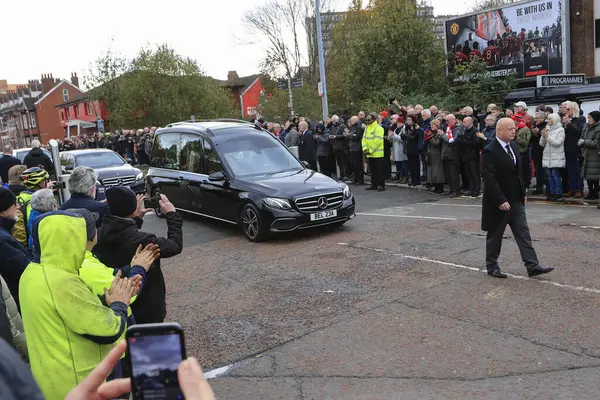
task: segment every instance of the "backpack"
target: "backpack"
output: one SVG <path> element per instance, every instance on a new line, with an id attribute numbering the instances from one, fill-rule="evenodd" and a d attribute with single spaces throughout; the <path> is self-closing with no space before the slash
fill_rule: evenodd
<path id="1" fill-rule="evenodd" d="M 27 229 L 27 220 L 29 216 L 27 211 L 31 198 L 32 193 L 25 192 L 21 192 L 17 197 L 17 202 L 19 214 L 19 218 L 14 228 L 13 232 L 13 236 L 26 248 L 28 247 L 28 241 L 29 233 Z"/>

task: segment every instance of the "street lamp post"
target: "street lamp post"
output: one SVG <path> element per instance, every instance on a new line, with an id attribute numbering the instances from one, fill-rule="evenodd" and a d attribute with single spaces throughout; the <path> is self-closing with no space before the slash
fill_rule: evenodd
<path id="1" fill-rule="evenodd" d="M 320 0 L 316 0 L 316 17 L 317 41 L 319 64 L 320 75 L 320 79 L 322 91 L 322 106 L 323 122 L 329 113 L 328 108 L 328 104 L 327 91 L 325 71 L 323 45 L 322 34 L 321 19 L 320 4 Z"/>

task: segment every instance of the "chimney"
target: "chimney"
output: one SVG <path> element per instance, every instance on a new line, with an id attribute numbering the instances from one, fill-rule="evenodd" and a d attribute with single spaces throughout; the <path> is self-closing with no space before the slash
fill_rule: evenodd
<path id="1" fill-rule="evenodd" d="M 239 77 L 237 73 L 237 71 L 229 71 L 227 77 L 228 82 L 230 82 L 230 83 L 235 81 L 240 78 Z"/>
<path id="2" fill-rule="evenodd" d="M 52 74 L 42 74 L 41 79 L 42 90 L 45 95 L 47 93 L 55 86 L 54 81 Z"/>
<path id="3" fill-rule="evenodd" d="M 71 76 L 71 82 L 74 86 L 79 87 L 79 81 L 76 73 L 74 71 Z"/>

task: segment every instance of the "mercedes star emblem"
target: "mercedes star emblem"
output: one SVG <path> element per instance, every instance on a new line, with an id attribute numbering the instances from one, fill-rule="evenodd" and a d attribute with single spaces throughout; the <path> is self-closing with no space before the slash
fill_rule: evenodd
<path id="1" fill-rule="evenodd" d="M 117 181 L 117 185 L 122 186 L 123 184 L 123 183 L 122 179 L 118 179 Z"/>
<path id="2" fill-rule="evenodd" d="M 327 208 L 328 204 L 328 202 L 326 198 L 324 197 L 320 197 L 317 202 L 317 204 L 320 209 L 324 209 Z"/>

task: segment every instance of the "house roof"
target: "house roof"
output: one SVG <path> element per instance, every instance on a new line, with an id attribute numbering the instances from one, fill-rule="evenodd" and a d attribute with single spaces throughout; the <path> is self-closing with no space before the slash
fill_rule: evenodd
<path id="1" fill-rule="evenodd" d="M 34 111 L 35 109 L 35 104 L 37 100 L 38 100 L 40 96 L 35 96 L 37 97 L 29 98 L 24 98 L 25 108 L 26 109 L 30 111 Z"/>
<path id="2" fill-rule="evenodd" d="M 242 91 L 253 85 L 255 81 L 262 76 L 259 74 L 252 75 L 243 77 L 239 77 L 233 81 L 223 80 L 219 80 L 215 79 L 218 85 L 222 87 L 235 88 L 242 88 Z"/>
<path id="3" fill-rule="evenodd" d="M 56 105 L 56 108 L 64 108 L 69 106 L 75 104 L 89 100 L 89 92 L 83 92 L 76 95 L 69 100 L 69 101 Z"/>
<path id="4" fill-rule="evenodd" d="M 66 83 L 71 86 L 78 91 L 82 93 L 84 92 L 79 88 L 67 80 L 63 80 L 58 83 L 50 90 L 37 100 L 34 104 L 38 104 L 41 102 L 52 93 L 60 86 L 64 83 Z"/>

